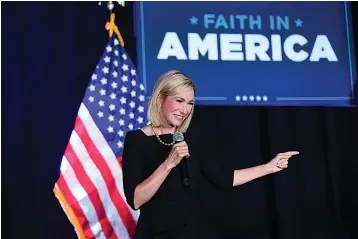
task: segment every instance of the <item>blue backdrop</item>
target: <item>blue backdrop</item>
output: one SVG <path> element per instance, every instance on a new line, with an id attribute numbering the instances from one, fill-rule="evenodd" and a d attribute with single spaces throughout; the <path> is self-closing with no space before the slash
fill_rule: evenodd
<path id="1" fill-rule="evenodd" d="M 136 4 L 138 58 L 141 59 L 139 66 L 143 79 L 149 89 L 146 95 L 150 95 L 156 79 L 162 72 L 175 68 L 182 70 L 194 79 L 198 89 L 197 104 L 208 105 L 323 105 L 350 106 L 354 97 L 354 85 L 356 81 L 356 74 L 350 3 L 341 2 L 174 2 L 141 2 Z"/>

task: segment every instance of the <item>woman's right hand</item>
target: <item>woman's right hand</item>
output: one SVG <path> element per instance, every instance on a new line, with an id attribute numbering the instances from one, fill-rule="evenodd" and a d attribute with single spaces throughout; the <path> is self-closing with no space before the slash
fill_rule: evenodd
<path id="1" fill-rule="evenodd" d="M 189 151 L 188 146 L 185 141 L 183 141 L 173 145 L 171 150 L 165 161 L 166 163 L 169 167 L 171 169 L 177 166 L 183 158 L 189 155 Z"/>

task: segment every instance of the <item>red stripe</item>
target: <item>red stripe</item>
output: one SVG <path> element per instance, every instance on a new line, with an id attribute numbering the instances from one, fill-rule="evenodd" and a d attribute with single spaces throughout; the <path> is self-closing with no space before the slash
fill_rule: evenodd
<path id="1" fill-rule="evenodd" d="M 118 162 L 120 167 L 122 168 L 122 156 L 120 156 L 117 158 L 117 162 Z"/>
<path id="2" fill-rule="evenodd" d="M 115 180 L 113 176 L 109 167 L 101 154 L 97 149 L 97 148 L 91 139 L 80 117 L 77 117 L 76 121 L 75 130 L 80 137 L 88 152 L 90 156 L 93 160 L 99 170 L 104 178 L 106 184 L 110 194 L 110 196 L 121 218 L 123 223 L 127 230 L 131 238 L 133 238 L 135 233 L 136 227 L 136 223 L 127 205 L 116 187 Z"/>
<path id="3" fill-rule="evenodd" d="M 71 206 L 72 210 L 81 226 L 86 238 L 95 238 L 95 237 L 89 225 L 89 223 L 83 211 L 78 202 L 72 193 L 67 184 L 62 173 L 60 173 L 60 176 L 57 182 L 57 184 L 61 191 L 63 196 L 69 205 Z"/>
<path id="4" fill-rule="evenodd" d="M 68 145 L 66 149 L 65 156 L 71 165 L 83 189 L 87 192 L 88 196 L 94 207 L 99 221 L 101 225 L 106 238 L 118 238 L 115 233 L 106 215 L 104 207 L 96 187 L 88 176 L 83 167 L 83 166 L 74 151 L 71 144 Z M 77 126 L 77 121 L 76 124 Z"/>

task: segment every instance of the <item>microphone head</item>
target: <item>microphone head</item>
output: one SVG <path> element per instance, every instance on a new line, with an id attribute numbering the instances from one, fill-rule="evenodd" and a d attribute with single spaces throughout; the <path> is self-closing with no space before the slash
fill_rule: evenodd
<path id="1" fill-rule="evenodd" d="M 179 142 L 184 141 L 184 135 L 180 132 L 176 132 L 178 133 L 174 133 L 173 136 L 173 141 L 175 142 Z"/>

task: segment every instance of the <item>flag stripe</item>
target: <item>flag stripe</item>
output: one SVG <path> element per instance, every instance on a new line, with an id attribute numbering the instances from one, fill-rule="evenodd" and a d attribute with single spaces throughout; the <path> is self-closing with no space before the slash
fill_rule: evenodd
<path id="1" fill-rule="evenodd" d="M 60 177 L 58 181 L 58 184 L 65 198 L 77 217 L 78 221 L 81 223 L 84 233 L 87 238 L 93 238 L 102 230 L 101 226 L 98 221 L 98 219 L 93 206 L 86 194 L 87 194 L 81 186 L 77 178 L 73 169 L 69 163 L 65 155 L 62 160 L 61 171 Z"/>
<path id="2" fill-rule="evenodd" d="M 123 230 L 127 229 L 131 237 L 134 236 L 136 224 L 126 204 L 115 185 L 110 183 L 111 182 L 115 181 L 112 173 L 105 160 L 101 154 L 97 149 L 105 149 L 110 147 L 103 144 L 103 147 L 94 145 L 94 144 L 89 135 L 80 117 L 78 117 L 76 123 L 75 130 L 81 139 L 87 150 L 90 158 L 93 159 L 94 164 L 95 164 L 103 177 L 110 194 L 109 194 L 122 220 L 126 228 L 121 228 L 115 231 Z M 117 165 L 119 164 L 113 161 L 111 162 Z M 86 117 L 87 121 L 91 117 Z M 118 172 L 120 172 L 120 168 L 118 166 Z"/>
<path id="3" fill-rule="evenodd" d="M 60 189 L 60 187 L 61 187 L 66 190 L 67 196 L 71 194 L 67 185 L 63 180 L 63 177 L 61 173 L 58 181 L 55 185 L 54 192 L 56 197 L 59 201 L 63 209 L 73 225 L 74 225 L 75 229 L 76 232 L 79 239 L 85 239 L 89 237 L 94 237 L 93 233 L 89 229 L 89 234 L 90 235 L 86 236 L 83 229 L 88 227 L 88 222 L 83 212 L 79 206 L 79 205 L 76 206 L 80 209 L 76 213 L 69 205 L 64 195 Z M 82 221 L 79 220 L 82 219 Z M 73 199 L 73 194 L 72 197 Z M 83 224 L 83 228 L 82 227 Z"/>
<path id="4" fill-rule="evenodd" d="M 91 178 L 88 176 L 88 173 L 91 175 L 94 173 L 92 172 L 87 173 L 83 166 L 84 165 L 89 165 L 89 162 L 81 161 L 73 149 L 77 147 L 79 143 L 75 138 L 76 133 L 74 131 L 70 139 L 70 143 L 66 149 L 65 156 L 71 165 L 74 170 L 77 177 L 81 185 L 86 192 L 92 204 L 92 205 L 96 205 L 95 212 L 98 218 L 104 234 L 106 238 L 110 238 L 113 233 L 113 229 L 105 213 L 104 207 L 100 196 L 98 191 Z M 86 167 L 87 171 L 95 170 L 95 168 L 91 169 L 90 167 Z M 97 180 L 99 179 L 94 179 Z"/>
<path id="5" fill-rule="evenodd" d="M 78 114 L 84 126 L 87 130 L 88 136 L 96 146 L 98 150 L 103 157 L 103 160 L 105 160 L 109 167 L 109 169 L 114 177 L 116 185 L 123 199 L 125 199 L 124 191 L 123 186 L 123 177 L 121 163 L 121 156 L 117 158 L 113 152 L 110 148 L 107 142 L 96 125 L 89 112 L 85 105 L 81 104 Z M 133 210 L 127 205 L 128 210 L 130 210 L 132 216 L 135 221 L 139 218 L 139 210 Z"/>

